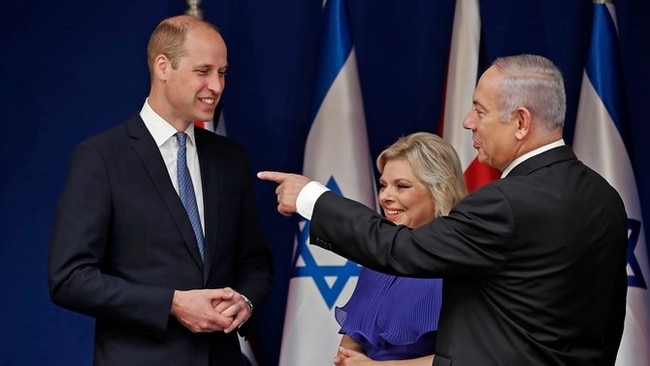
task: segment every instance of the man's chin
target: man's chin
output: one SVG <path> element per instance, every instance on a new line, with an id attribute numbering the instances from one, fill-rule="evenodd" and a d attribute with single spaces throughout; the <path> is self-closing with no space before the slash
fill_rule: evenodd
<path id="1" fill-rule="evenodd" d="M 205 122 L 212 121 L 214 117 L 214 113 L 200 113 L 196 114 L 197 118 L 194 120 L 196 121 L 200 121 Z"/>
<path id="2" fill-rule="evenodd" d="M 489 165 L 488 160 L 486 155 L 481 152 L 481 150 L 478 150 L 477 159 L 481 164 Z"/>

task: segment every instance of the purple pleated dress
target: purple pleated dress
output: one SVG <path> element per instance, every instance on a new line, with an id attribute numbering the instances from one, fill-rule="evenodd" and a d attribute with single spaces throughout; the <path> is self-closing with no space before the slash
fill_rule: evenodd
<path id="1" fill-rule="evenodd" d="M 339 333 L 346 334 L 359 343 L 372 360 L 395 360 L 416 358 L 434 353 L 437 330 L 442 297 L 442 280 L 399 277 L 380 273 L 366 268 L 362 268 L 356 287 L 347 304 L 335 309 L 335 318 L 341 326 Z"/>

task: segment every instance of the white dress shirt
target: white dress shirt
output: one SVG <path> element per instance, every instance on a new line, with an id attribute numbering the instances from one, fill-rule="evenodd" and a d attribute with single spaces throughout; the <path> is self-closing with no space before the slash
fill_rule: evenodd
<path id="1" fill-rule="evenodd" d="M 151 134 L 159 149 L 166 166 L 173 185 L 178 194 L 179 188 L 177 174 L 177 156 L 179 144 L 175 135 L 178 131 L 155 112 L 149 104 L 147 98 L 140 112 L 140 116 L 144 122 L 146 127 Z M 196 146 L 194 132 L 194 125 L 192 122 L 184 132 L 188 135 L 186 146 L 186 158 L 188 167 L 192 181 L 197 203 L 202 229 L 205 236 L 204 209 L 200 168 Z"/>

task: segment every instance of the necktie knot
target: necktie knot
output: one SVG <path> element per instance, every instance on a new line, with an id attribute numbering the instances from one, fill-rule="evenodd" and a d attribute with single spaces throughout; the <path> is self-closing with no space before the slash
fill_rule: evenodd
<path id="1" fill-rule="evenodd" d="M 181 149 L 185 149 L 186 147 L 186 142 L 187 134 L 186 134 L 183 132 L 176 132 L 175 135 L 179 144 L 179 148 Z"/>

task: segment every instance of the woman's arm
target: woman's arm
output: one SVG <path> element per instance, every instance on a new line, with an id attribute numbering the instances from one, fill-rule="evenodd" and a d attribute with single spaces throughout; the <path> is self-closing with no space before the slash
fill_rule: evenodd
<path id="1" fill-rule="evenodd" d="M 344 334 L 341 339 L 340 346 L 341 347 L 361 353 L 365 354 L 365 353 L 361 345 L 356 341 L 350 337 L 348 335 Z"/>

